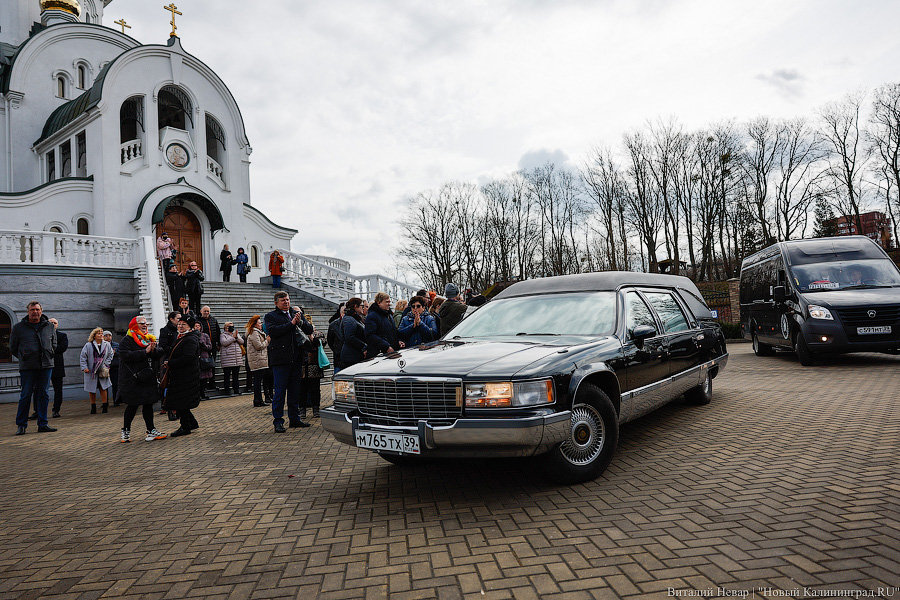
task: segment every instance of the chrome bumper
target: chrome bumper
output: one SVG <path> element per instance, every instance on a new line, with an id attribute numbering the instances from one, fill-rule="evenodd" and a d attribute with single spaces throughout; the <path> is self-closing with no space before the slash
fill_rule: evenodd
<path id="1" fill-rule="evenodd" d="M 435 457 L 466 457 L 529 456 L 544 451 L 568 438 L 571 426 L 571 415 L 569 411 L 519 418 L 460 418 L 450 425 L 434 426 L 423 420 L 415 427 L 387 426 L 366 424 L 361 417 L 338 411 L 333 408 L 327 408 L 320 411 L 321 425 L 339 441 L 356 447 L 355 434 L 357 430 L 418 435 L 424 455 Z"/>

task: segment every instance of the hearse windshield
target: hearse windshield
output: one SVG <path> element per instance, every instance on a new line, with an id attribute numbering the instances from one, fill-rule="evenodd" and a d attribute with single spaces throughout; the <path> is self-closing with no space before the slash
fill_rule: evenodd
<path id="1" fill-rule="evenodd" d="M 823 262 L 791 266 L 791 271 L 797 286 L 803 292 L 811 292 L 900 286 L 900 273 L 890 260 L 883 258 L 870 259 Z"/>
<path id="2" fill-rule="evenodd" d="M 614 332 L 616 320 L 616 293 L 611 291 L 600 292 L 547 294 L 499 299 L 485 305 L 465 319 L 447 335 L 445 339 L 509 336 L 538 336 L 542 335 L 561 336 L 598 336 L 609 335 Z"/>

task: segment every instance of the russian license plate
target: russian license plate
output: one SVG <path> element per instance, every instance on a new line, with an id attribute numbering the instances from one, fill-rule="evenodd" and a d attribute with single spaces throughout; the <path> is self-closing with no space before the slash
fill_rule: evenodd
<path id="1" fill-rule="evenodd" d="M 870 327 L 857 327 L 857 335 L 878 334 L 889 334 L 893 332 L 891 326 L 872 326 Z"/>
<path id="2" fill-rule="evenodd" d="M 370 431 L 357 430 L 355 434 L 356 443 L 359 448 L 363 448 L 375 450 L 383 450 L 408 454 L 420 454 L 419 439 L 417 435 L 412 435 L 400 433 L 389 433 Z"/>

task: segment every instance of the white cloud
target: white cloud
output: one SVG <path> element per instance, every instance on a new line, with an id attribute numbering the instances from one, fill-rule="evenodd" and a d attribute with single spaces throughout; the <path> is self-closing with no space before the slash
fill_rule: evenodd
<path id="1" fill-rule="evenodd" d="M 893 26 L 900 16 L 900 4 L 884 0 L 852 4 L 838 0 L 756 1 L 678 0 L 464 0 L 425 2 L 414 0 L 334 0 L 326 2 L 207 0 L 182 0 L 177 26 L 184 47 L 218 72 L 239 102 L 252 146 L 252 203 L 280 224 L 300 229 L 294 249 L 318 253 L 328 251 L 351 262 L 355 273 L 375 272 L 391 262 L 389 250 L 402 242 L 394 223 L 407 198 L 451 180 L 484 182 L 486 177 L 505 175 L 546 155 L 574 161 L 598 144 L 618 145 L 622 134 L 662 115 L 675 115 L 689 130 L 726 118 L 811 115 L 816 107 L 858 87 L 871 87 L 896 78 L 897 39 Z M 129 33 L 144 43 L 166 43 L 170 13 L 144 0 L 116 0 L 106 7 L 106 25 L 123 16 L 134 27 Z M 297 209 L 283 211 L 286 201 Z"/>

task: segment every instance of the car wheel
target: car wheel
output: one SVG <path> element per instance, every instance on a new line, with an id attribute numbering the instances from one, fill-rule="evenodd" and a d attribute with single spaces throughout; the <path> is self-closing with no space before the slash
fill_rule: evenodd
<path id="1" fill-rule="evenodd" d="M 800 363 L 803 366 L 814 366 L 817 360 L 809 348 L 802 333 L 798 332 L 795 338 L 794 348 Z"/>
<path id="2" fill-rule="evenodd" d="M 418 466 L 426 463 L 428 459 L 419 456 L 378 453 L 381 458 L 394 465 L 403 467 Z"/>
<path id="3" fill-rule="evenodd" d="M 707 371 L 703 382 L 698 386 L 686 392 L 684 396 L 688 404 L 697 405 L 704 405 L 709 404 L 712 398 L 712 378 L 709 372 Z"/>
<path id="4" fill-rule="evenodd" d="M 770 356 L 773 354 L 773 350 L 771 346 L 760 342 L 756 333 L 754 332 L 752 335 L 752 344 L 754 352 L 757 356 Z"/>
<path id="5" fill-rule="evenodd" d="M 603 473 L 612 459 L 618 439 L 618 416 L 612 403 L 606 394 L 594 384 L 584 383 L 579 388 L 572 407 L 569 434 L 567 439 L 539 458 L 547 477 L 560 483 L 569 484 L 593 480 Z"/>

